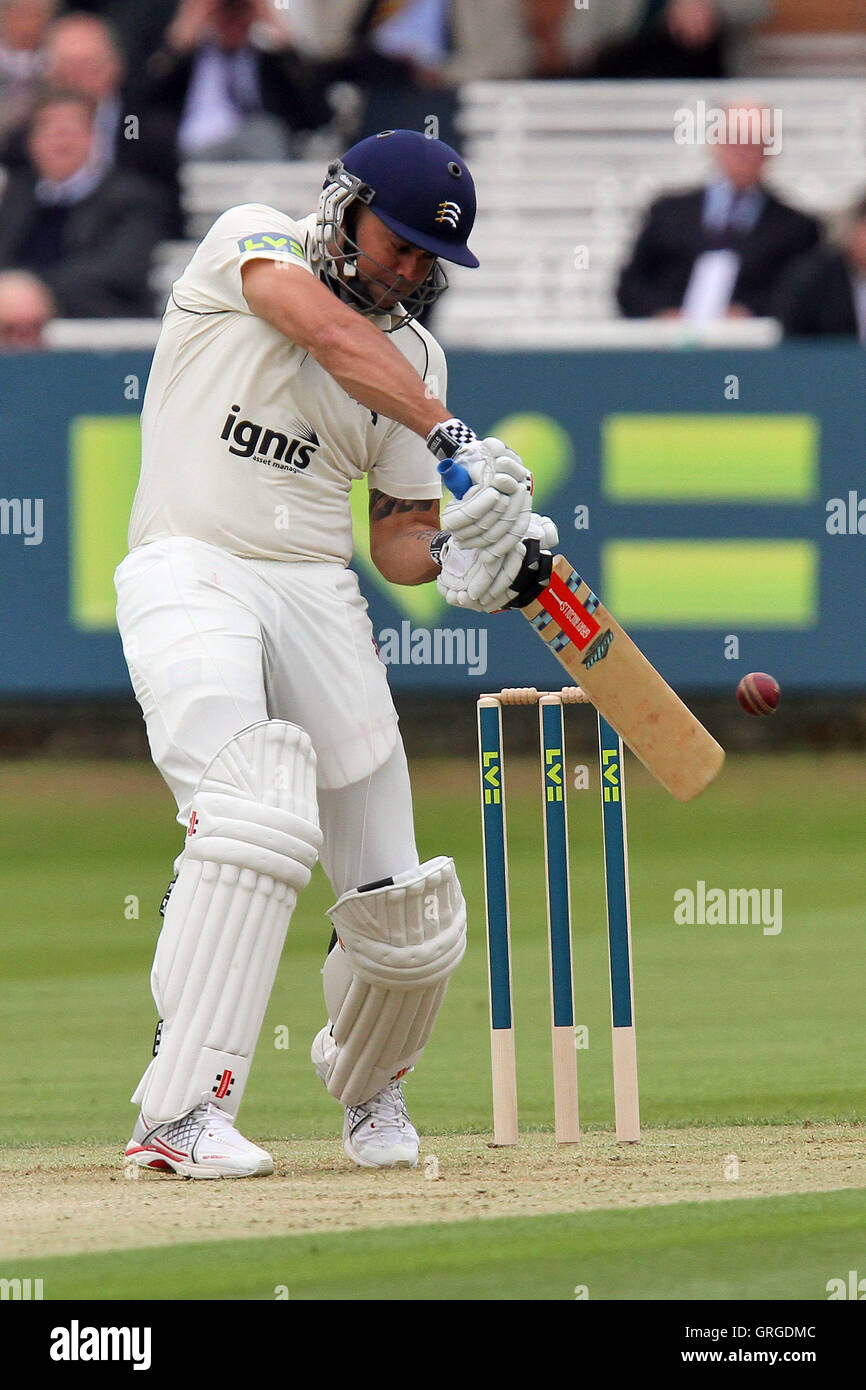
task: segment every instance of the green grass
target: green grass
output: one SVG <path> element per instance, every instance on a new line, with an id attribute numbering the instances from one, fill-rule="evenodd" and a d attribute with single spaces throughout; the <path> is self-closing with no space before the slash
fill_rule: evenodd
<path id="1" fill-rule="evenodd" d="M 637 1023 L 643 1124 L 649 1128 L 866 1119 L 862 801 L 866 756 L 756 755 L 731 759 L 718 785 L 687 807 L 672 801 L 632 762 L 628 795 Z M 3 1277 L 43 1277 L 48 1298 L 271 1298 L 284 1285 L 293 1299 L 573 1298 L 575 1285 L 588 1285 L 590 1298 L 822 1299 L 827 1280 L 865 1267 L 866 1190 L 528 1218 L 523 1217 L 51 1258 L 3 1268 Z M 37 762 L 0 765 L 0 892 L 3 901 L 4 1147 L 124 1143 L 135 1116 L 128 1097 L 149 1057 L 155 1017 L 147 980 L 160 922 L 157 910 L 181 842 L 170 799 L 155 772 L 139 766 Z M 453 851 L 469 905 L 470 943 L 465 962 L 452 981 L 433 1042 L 406 1089 L 414 1119 L 423 1133 L 487 1133 L 491 1125 L 484 920 L 476 768 L 472 763 L 430 761 L 414 767 L 417 832 L 421 858 Z M 335 1135 L 341 1116 L 308 1065 L 309 1042 L 323 1020 L 320 969 L 330 932 L 331 889 L 318 869 L 295 914 L 245 1100 L 241 1127 L 258 1141 Z M 527 1130 L 552 1129 L 548 990 L 537 766 L 511 758 L 507 770 L 521 1122 Z M 582 1121 L 588 1129 L 612 1125 L 609 1008 L 598 790 L 572 793 L 570 810 L 577 1022 L 588 1027 L 589 1049 L 580 1052 Z M 783 927 L 774 937 L 752 926 L 677 926 L 673 893 L 701 879 L 711 886 L 783 889 Z M 273 1043 L 288 1028 L 288 1049 Z"/>
<path id="2" fill-rule="evenodd" d="M 721 782 L 693 804 L 679 806 L 632 764 L 628 801 L 639 1062 L 644 1124 L 673 1126 L 851 1119 L 866 1116 L 862 982 L 866 964 L 862 832 L 851 802 L 866 776 L 866 759 L 848 756 L 731 759 Z M 3 1145 L 104 1141 L 123 1139 L 133 1117 L 127 1098 L 148 1058 L 155 1018 L 147 980 L 159 924 L 157 911 L 180 841 L 171 803 L 159 779 L 138 768 L 41 763 L 0 769 L 0 834 L 5 849 L 0 879 L 6 924 L 2 969 L 6 1043 Z M 415 798 L 420 854 L 454 851 L 470 909 L 470 948 L 453 980 L 433 1043 L 408 1088 L 415 1119 L 431 1133 L 484 1132 L 491 1121 L 479 820 L 474 766 L 421 762 L 415 770 Z M 319 971 L 329 935 L 330 887 L 318 869 L 295 914 L 245 1101 L 244 1124 L 258 1138 L 323 1136 L 335 1132 L 335 1109 L 308 1066 L 308 1043 L 323 1019 Z M 540 830 L 534 764 L 508 764 L 515 996 L 522 1121 L 528 1128 L 551 1127 L 548 994 Z M 572 794 L 570 809 L 577 1021 L 589 1029 L 589 1049 L 580 1053 L 583 1118 L 588 1126 L 607 1126 L 611 1119 L 609 1006 L 597 790 Z M 766 937 L 759 926 L 677 926 L 673 920 L 673 892 L 703 879 L 709 886 L 782 888 L 783 931 Z M 124 916 L 131 894 L 139 901 L 139 919 Z M 289 1049 L 274 1046 L 279 1028 L 288 1028 Z"/>
<path id="3" fill-rule="evenodd" d="M 850 1191 L 815 1195 L 730 1201 L 528 1218 L 512 1218 L 405 1228 L 195 1244 L 8 1263 L 4 1277 L 43 1278 L 46 1299 L 181 1299 L 402 1300 L 574 1300 L 577 1293 L 592 1300 L 825 1300 L 827 1281 L 864 1266 L 866 1192 Z"/>

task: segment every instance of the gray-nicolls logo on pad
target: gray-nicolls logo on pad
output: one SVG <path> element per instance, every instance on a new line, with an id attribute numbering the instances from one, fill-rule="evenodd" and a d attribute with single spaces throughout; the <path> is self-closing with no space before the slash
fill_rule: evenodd
<path id="1" fill-rule="evenodd" d="M 292 421 L 286 430 L 275 430 L 247 419 L 239 418 L 241 405 L 232 404 L 219 438 L 229 442 L 229 452 L 239 457 L 252 460 L 287 471 L 298 472 L 307 468 L 313 455 L 321 444 L 315 431 L 303 420 Z"/>

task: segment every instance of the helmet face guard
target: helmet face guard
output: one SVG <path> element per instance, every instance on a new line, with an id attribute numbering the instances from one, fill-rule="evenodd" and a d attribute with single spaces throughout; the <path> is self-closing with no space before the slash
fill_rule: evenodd
<path id="1" fill-rule="evenodd" d="M 319 273 L 341 300 L 365 315 L 390 314 L 397 320 L 388 331 L 393 332 L 435 302 L 448 285 L 448 279 L 437 258 L 423 283 L 401 294 L 401 280 L 407 287 L 414 283 L 403 279 L 360 248 L 350 229 L 354 227 L 355 217 L 361 205 L 370 206 L 375 196 L 375 190 L 345 168 L 341 160 L 337 160 L 328 165 L 327 176 L 319 199 L 315 232 L 315 256 Z M 382 277 L 367 272 L 370 283 L 361 283 L 357 273 L 357 259 L 362 253 L 368 267 L 382 272 Z M 398 303 L 386 307 L 383 302 L 394 295 L 398 296 Z"/>

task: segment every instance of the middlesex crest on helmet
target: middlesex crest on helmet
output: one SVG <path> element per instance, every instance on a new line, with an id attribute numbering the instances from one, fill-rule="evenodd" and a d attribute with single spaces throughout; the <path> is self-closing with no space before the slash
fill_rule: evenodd
<path id="1" fill-rule="evenodd" d="M 448 200 L 443 200 L 438 205 L 435 220 L 436 223 L 445 223 L 456 230 L 462 213 L 462 208 L 456 202 Z"/>

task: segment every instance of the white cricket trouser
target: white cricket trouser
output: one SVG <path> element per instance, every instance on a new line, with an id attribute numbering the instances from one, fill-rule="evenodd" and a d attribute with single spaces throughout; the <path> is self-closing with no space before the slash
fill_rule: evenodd
<path id="1" fill-rule="evenodd" d="M 408 772 L 384 665 L 378 660 L 365 604 L 355 574 L 334 563 L 250 560 L 187 537 L 154 541 L 131 552 L 116 570 L 117 618 L 133 687 L 143 713 L 153 759 L 176 799 L 180 824 L 187 826 L 193 791 L 210 759 L 228 739 L 258 721 L 273 718 L 295 722 L 309 733 L 316 753 L 320 822 L 324 837 L 321 861 L 336 894 L 418 865 Z"/>

